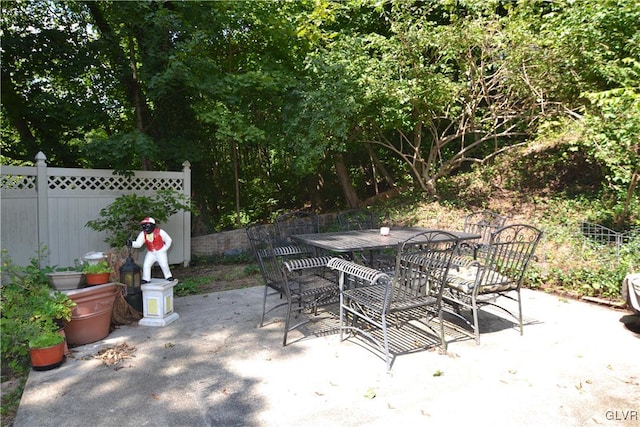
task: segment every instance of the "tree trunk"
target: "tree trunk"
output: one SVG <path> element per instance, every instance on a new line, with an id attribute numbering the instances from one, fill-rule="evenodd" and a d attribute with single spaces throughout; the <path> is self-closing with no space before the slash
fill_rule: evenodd
<path id="1" fill-rule="evenodd" d="M 378 194 L 379 192 L 377 185 L 377 182 L 375 174 L 375 170 L 379 171 L 382 175 L 385 180 L 391 189 L 395 187 L 395 182 L 393 178 L 386 169 L 384 165 L 380 161 L 374 151 L 371 143 L 367 142 L 366 141 L 365 145 L 371 160 L 375 168 L 373 173 L 374 175 L 373 177 L 375 181 L 376 189 L 375 193 Z"/>
<path id="2" fill-rule="evenodd" d="M 337 153 L 334 155 L 334 159 L 336 174 L 337 176 L 348 206 L 351 210 L 360 207 L 360 201 L 355 190 L 352 185 L 348 173 L 347 168 L 344 162 L 344 159 L 341 153 Z"/>
<path id="3" fill-rule="evenodd" d="M 241 222 L 240 199 L 240 192 L 238 160 L 238 146 L 236 141 L 231 141 L 230 148 L 232 156 L 232 163 L 234 178 L 234 183 L 236 211 L 236 215 L 237 217 L 236 222 L 236 226 L 241 229 Z"/>
<path id="4" fill-rule="evenodd" d="M 2 103 L 6 108 L 6 116 L 18 132 L 20 139 L 20 143 L 27 148 L 26 152 L 30 153 L 40 151 L 36 140 L 27 121 L 22 113 L 27 109 L 25 100 L 17 93 L 9 75 L 7 72 L 3 72 L 1 77 L 2 89 L 2 93 L 1 97 Z"/>
<path id="5" fill-rule="evenodd" d="M 116 72 L 121 84 L 125 89 L 126 94 L 134 109 L 136 118 L 136 130 L 147 133 L 146 128 L 147 124 L 151 122 L 150 112 L 141 88 L 137 72 L 134 42 L 134 37 L 130 36 L 124 39 L 117 33 L 105 18 L 103 11 L 99 2 L 85 2 L 84 4 L 88 9 L 97 29 L 102 35 L 103 41 L 112 54 L 112 61 L 111 66 Z M 145 156 L 141 154 L 141 166 L 143 170 L 149 170 L 153 169 L 151 161 Z M 128 44 L 129 52 L 124 51 L 124 44 Z M 128 63 L 132 73 L 126 72 Z"/>

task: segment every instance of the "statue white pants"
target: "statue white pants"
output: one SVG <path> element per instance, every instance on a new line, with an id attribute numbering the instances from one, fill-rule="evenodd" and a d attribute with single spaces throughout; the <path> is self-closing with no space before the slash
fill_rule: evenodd
<path id="1" fill-rule="evenodd" d="M 172 277 L 168 262 L 167 251 L 148 251 L 144 259 L 142 279 L 148 282 L 151 280 L 151 269 L 153 265 L 157 262 L 161 269 L 163 273 L 165 279 Z"/>

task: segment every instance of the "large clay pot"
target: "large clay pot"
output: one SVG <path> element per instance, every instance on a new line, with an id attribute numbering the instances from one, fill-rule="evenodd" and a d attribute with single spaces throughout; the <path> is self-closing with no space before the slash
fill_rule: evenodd
<path id="1" fill-rule="evenodd" d="M 97 341 L 106 337 L 110 331 L 111 316 L 113 307 L 117 294 L 121 292 L 119 284 L 112 283 L 99 285 L 71 291 L 66 291 L 67 296 L 77 304 L 72 310 L 72 315 L 71 320 L 65 328 L 65 332 L 68 344 L 74 346 L 82 345 Z"/>
<path id="2" fill-rule="evenodd" d="M 65 342 L 63 341 L 53 346 L 41 348 L 33 348 L 29 349 L 31 365 L 34 370 L 43 371 L 53 369 L 58 367 L 63 363 L 65 354 Z"/>

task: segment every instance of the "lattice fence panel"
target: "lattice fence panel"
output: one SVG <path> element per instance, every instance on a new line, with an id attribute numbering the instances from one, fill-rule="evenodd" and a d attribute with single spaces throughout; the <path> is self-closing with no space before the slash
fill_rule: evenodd
<path id="1" fill-rule="evenodd" d="M 48 177 L 48 189 L 58 191 L 109 191 L 124 192 L 170 190 L 181 191 L 183 187 L 183 183 L 182 179 L 168 178 L 139 177 L 128 179 L 118 176 L 66 176 L 58 175 Z"/>
<path id="2" fill-rule="evenodd" d="M 0 188 L 3 190 L 36 190 L 36 176 L 5 175 L 0 176 Z"/>

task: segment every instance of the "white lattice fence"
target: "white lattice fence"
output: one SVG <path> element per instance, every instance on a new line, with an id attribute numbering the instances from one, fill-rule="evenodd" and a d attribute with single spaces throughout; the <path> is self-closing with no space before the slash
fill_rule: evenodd
<path id="1" fill-rule="evenodd" d="M 191 175 L 189 162 L 185 162 L 183 170 L 179 172 L 160 172 L 138 171 L 131 177 L 117 176 L 110 170 L 102 170 L 67 168 L 48 168 L 44 154 L 38 153 L 35 167 L 24 167 L 2 166 L 0 184 L 1 194 L 1 236 L 2 248 L 7 249 L 16 264 L 26 265 L 35 254 L 41 243 L 49 247 L 49 257 L 45 261 L 47 265 L 70 266 L 89 251 L 105 251 L 109 249 L 104 240 L 106 235 L 84 227 L 87 221 L 99 218 L 99 211 L 110 204 L 118 197 L 125 194 L 135 194 L 148 197 L 159 190 L 175 190 L 189 197 L 191 190 Z M 172 237 L 173 244 L 169 254 L 170 263 L 188 265 L 191 255 L 191 213 L 180 212 L 161 225 Z M 141 219 L 148 215 L 144 212 L 140 212 Z"/>

